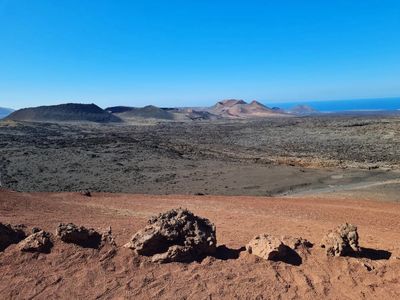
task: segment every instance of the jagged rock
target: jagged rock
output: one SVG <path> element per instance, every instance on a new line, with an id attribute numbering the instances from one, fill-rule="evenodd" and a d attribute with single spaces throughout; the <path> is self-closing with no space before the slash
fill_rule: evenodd
<path id="1" fill-rule="evenodd" d="M 19 243 L 19 249 L 24 252 L 37 252 L 48 253 L 53 245 L 51 241 L 50 233 L 41 230 L 30 235 Z"/>
<path id="2" fill-rule="evenodd" d="M 269 260 L 275 260 L 286 257 L 287 252 L 287 246 L 283 244 L 283 242 L 278 238 L 274 236 L 266 234 L 256 235 L 246 246 L 246 250 L 250 253 L 264 259 Z"/>
<path id="3" fill-rule="evenodd" d="M 280 240 L 282 241 L 282 243 L 288 247 L 293 250 L 303 249 L 307 249 L 313 247 L 313 244 L 306 239 L 301 238 L 303 237 L 282 236 Z"/>
<path id="4" fill-rule="evenodd" d="M 168 211 L 150 219 L 147 226 L 143 229 L 137 232 L 125 246 L 134 250 L 137 254 L 147 256 L 152 256 L 152 260 L 156 262 L 189 262 L 209 255 L 213 255 L 216 251 L 216 230 L 214 225 L 207 219 L 196 216 L 188 210 L 179 208 Z"/>
<path id="5" fill-rule="evenodd" d="M 9 224 L 4 224 L 0 223 L 0 251 L 4 251 L 6 248 L 12 244 L 16 244 L 18 243 L 26 237 L 26 232 L 25 234 L 26 227 L 23 225 L 19 225 L 13 226 Z"/>
<path id="6" fill-rule="evenodd" d="M 327 256 L 342 256 L 350 254 L 355 252 L 359 252 L 360 250 L 358 243 L 359 235 L 358 237 L 357 227 L 351 224 L 345 223 L 328 232 L 324 237 L 321 242 L 321 247 L 325 248 Z"/>
<path id="7" fill-rule="evenodd" d="M 56 235 L 64 242 L 69 243 L 73 243 L 83 247 L 90 248 L 99 248 L 101 245 L 102 235 L 93 229 L 91 228 L 88 229 L 82 226 L 79 227 L 74 224 L 70 223 L 66 224 L 60 223 L 56 231 Z"/>
<path id="8" fill-rule="evenodd" d="M 115 240 L 114 239 L 112 235 L 112 230 L 111 226 L 101 234 L 101 242 L 103 245 L 107 244 L 112 246 L 116 246 Z"/>

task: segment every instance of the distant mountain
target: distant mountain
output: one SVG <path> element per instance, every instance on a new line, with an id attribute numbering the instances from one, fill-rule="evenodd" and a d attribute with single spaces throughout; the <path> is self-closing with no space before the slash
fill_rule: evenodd
<path id="1" fill-rule="evenodd" d="M 162 109 L 152 105 L 150 105 L 140 108 L 130 107 L 126 107 L 120 106 L 107 108 L 106 110 L 113 113 L 115 115 L 124 120 L 141 119 L 151 119 L 170 120 L 174 120 L 174 115 L 167 110 Z"/>
<path id="2" fill-rule="evenodd" d="M 253 101 L 247 104 L 244 100 L 228 99 L 217 102 L 217 103 L 211 107 L 192 107 L 170 108 L 161 108 L 151 105 L 140 108 L 121 106 L 109 107 L 105 110 L 112 113 L 125 121 L 139 121 L 145 119 L 161 120 L 182 121 L 182 122 L 189 121 L 214 120 L 223 119 L 245 119 L 266 117 L 287 116 L 291 116 L 280 109 L 272 109 L 256 101 Z"/>
<path id="3" fill-rule="evenodd" d="M 133 107 L 121 106 L 116 106 L 114 107 L 109 107 L 105 109 L 107 111 L 111 113 L 121 113 L 135 109 Z"/>
<path id="4" fill-rule="evenodd" d="M 252 118 L 267 117 L 284 115 L 286 114 L 281 111 L 274 110 L 256 101 L 253 101 L 249 104 L 242 100 L 229 99 L 218 102 L 208 110 L 211 113 L 224 118 Z"/>
<path id="5" fill-rule="evenodd" d="M 6 108 L 0 107 L 0 119 L 7 117 L 7 116 L 15 110 L 7 108 Z"/>
<path id="6" fill-rule="evenodd" d="M 94 104 L 81 104 L 70 103 L 66 104 L 49 106 L 42 106 L 30 108 L 26 108 L 18 110 L 9 115 L 6 119 L 21 121 L 44 122 L 95 122 L 99 123 L 120 122 L 121 120 L 117 117 Z"/>
<path id="7" fill-rule="evenodd" d="M 200 108 L 196 109 L 188 108 L 186 109 L 179 109 L 174 113 L 177 117 L 177 119 L 179 115 L 181 115 L 191 120 L 216 120 L 222 118 L 218 116 L 207 111 L 205 111 Z"/>
<path id="8" fill-rule="evenodd" d="M 297 115 L 308 115 L 318 113 L 320 113 L 312 107 L 308 105 L 296 105 L 288 110 L 289 113 Z"/>

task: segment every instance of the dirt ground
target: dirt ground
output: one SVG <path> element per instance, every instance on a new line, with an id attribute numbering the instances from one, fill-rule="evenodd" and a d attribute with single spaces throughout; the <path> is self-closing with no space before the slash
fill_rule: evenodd
<path id="1" fill-rule="evenodd" d="M 15 224 L 22 223 L 31 227 L 37 226 L 54 233 L 59 222 L 73 222 L 80 225 L 102 229 L 111 226 L 117 245 L 115 250 L 109 247 L 100 250 L 86 249 L 56 241 L 50 254 L 38 254 L 22 253 L 13 244 L 0 254 L 0 299 L 38 299 L 53 298 L 72 299 L 240 299 L 394 299 L 400 298 L 400 244 L 400 212 L 398 203 L 361 200 L 345 197 L 287 197 L 283 198 L 253 197 L 170 195 L 166 196 L 95 193 L 92 197 L 85 197 L 77 193 L 23 193 L 0 191 L 0 209 L 1 221 Z M 175 207 L 185 207 L 215 223 L 217 230 L 218 251 L 216 257 L 209 257 L 200 262 L 161 264 L 151 263 L 147 258 L 137 257 L 129 250 L 122 247 L 137 230 L 143 227 L 150 216 Z M 244 252 L 243 247 L 255 235 L 260 233 L 300 236 L 311 241 L 314 245 L 309 254 L 302 254 L 298 263 L 273 262 L 261 260 Z M 361 245 L 364 254 L 360 257 L 327 257 L 318 244 L 324 233 L 342 222 L 348 222 L 358 225 Z"/>
<path id="2" fill-rule="evenodd" d="M 390 200 L 395 200 L 400 191 L 399 184 L 400 130 L 400 118 L 387 116 L 327 116 L 325 117 L 284 118 L 223 122 L 161 123 L 150 125 L 120 125 L 68 124 L 0 122 L 0 180 L 3 186 L 18 191 L 49 191 L 53 192 L 76 191 L 87 189 L 99 192 L 158 194 L 194 194 L 270 196 L 302 193 L 309 194 L 342 190 L 349 190 L 372 187 Z"/>
<path id="3" fill-rule="evenodd" d="M 15 244 L 0 253 L 0 299 L 304 299 L 400 299 L 400 230 L 400 159 L 400 118 L 396 116 L 366 116 L 337 116 L 271 119 L 223 122 L 153 123 L 130 125 L 108 125 L 52 123 L 0 122 L 0 187 L 0 222 L 40 227 L 54 234 L 57 224 L 68 222 L 103 230 L 111 226 L 118 247 L 107 246 L 99 250 L 65 244 L 56 239 L 51 254 L 21 253 Z M 143 227 L 151 216 L 176 207 L 184 207 L 203 217 L 209 218 L 217 227 L 218 250 L 216 255 L 198 262 L 162 264 L 151 263 L 149 258 L 135 256 L 132 251 L 122 247 L 136 231 Z M 301 252 L 297 261 L 277 262 L 264 261 L 246 253 L 243 248 L 254 236 L 261 233 L 300 236 L 315 244 L 309 253 Z M 358 225 L 362 250 L 361 257 L 327 257 L 318 245 L 325 233 L 343 222 L 349 222 Z M 76 192 L 89 189 L 93 197 L 85 197 Z"/>

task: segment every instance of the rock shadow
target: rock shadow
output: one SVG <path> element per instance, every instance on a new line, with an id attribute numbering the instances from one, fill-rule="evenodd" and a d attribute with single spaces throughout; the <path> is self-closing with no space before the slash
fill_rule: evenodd
<path id="1" fill-rule="evenodd" d="M 74 242 L 78 245 L 84 248 L 86 248 L 99 249 L 101 245 L 102 239 L 101 235 L 99 234 L 95 234 L 92 236 L 84 241 L 82 241 Z"/>
<path id="2" fill-rule="evenodd" d="M 294 250 L 288 247 L 287 247 L 285 256 L 281 257 L 277 257 L 276 259 L 273 259 L 273 261 L 279 261 L 295 266 L 300 266 L 302 263 L 302 257 Z"/>
<path id="3" fill-rule="evenodd" d="M 384 250 L 368 248 L 361 247 L 360 250 L 360 252 L 355 252 L 348 255 L 346 255 L 350 257 L 361 258 L 365 258 L 373 260 L 387 260 L 391 257 L 392 253 L 388 251 Z"/>
<path id="4" fill-rule="evenodd" d="M 215 256 L 214 257 L 218 259 L 224 260 L 228 260 L 237 259 L 239 258 L 241 252 L 245 251 L 246 249 L 244 246 L 237 249 L 234 249 L 226 247 L 226 245 L 222 245 L 217 247 Z"/>

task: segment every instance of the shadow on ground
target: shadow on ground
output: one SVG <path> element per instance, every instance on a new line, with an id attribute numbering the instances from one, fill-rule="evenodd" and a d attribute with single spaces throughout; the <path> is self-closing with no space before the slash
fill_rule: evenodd
<path id="1" fill-rule="evenodd" d="M 375 249 L 369 248 L 365 248 L 361 247 L 361 251 L 359 253 L 351 255 L 352 257 L 365 258 L 373 260 L 388 260 L 391 256 L 391 252 L 384 250 Z"/>
<path id="2" fill-rule="evenodd" d="M 244 246 L 238 249 L 232 249 L 225 246 L 227 245 L 222 245 L 217 247 L 217 252 L 216 250 L 215 258 L 219 259 L 224 260 L 238 259 L 240 255 L 241 252 L 245 251 L 245 247 Z"/>

